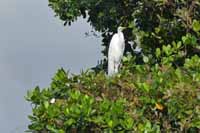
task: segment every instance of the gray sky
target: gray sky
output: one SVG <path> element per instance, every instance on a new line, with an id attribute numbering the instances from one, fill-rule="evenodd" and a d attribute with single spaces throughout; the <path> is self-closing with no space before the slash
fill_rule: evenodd
<path id="1" fill-rule="evenodd" d="M 0 129 L 2 133 L 22 133 L 26 128 L 28 124 L 27 115 L 31 113 L 30 105 L 24 100 L 27 90 L 32 88 L 38 85 L 42 87 L 47 87 L 49 84 L 52 77 L 58 68 L 62 67 L 71 72 L 79 73 L 81 69 L 85 69 L 96 65 L 98 59 L 101 59 L 101 41 L 99 38 L 91 37 L 85 37 L 84 33 L 90 31 L 91 27 L 87 24 L 85 20 L 80 19 L 70 27 L 64 27 L 62 23 L 59 19 L 54 17 L 54 13 L 48 6 L 48 0 L 0 0 L 0 83 L 1 87 L 0 100 Z"/>

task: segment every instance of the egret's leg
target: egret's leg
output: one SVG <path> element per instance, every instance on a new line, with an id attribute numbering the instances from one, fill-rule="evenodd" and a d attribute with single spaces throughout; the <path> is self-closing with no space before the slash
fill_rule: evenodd
<path id="1" fill-rule="evenodd" d="M 120 63 L 119 62 L 115 62 L 115 73 L 118 73 Z"/>
<path id="2" fill-rule="evenodd" d="M 114 61 L 112 60 L 108 60 L 108 75 L 112 75 L 113 74 L 115 70 Z"/>

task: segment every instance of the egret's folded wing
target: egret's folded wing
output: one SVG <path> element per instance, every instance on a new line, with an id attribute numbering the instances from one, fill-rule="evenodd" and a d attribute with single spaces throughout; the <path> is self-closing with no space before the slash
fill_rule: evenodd
<path id="1" fill-rule="evenodd" d="M 118 46 L 119 40 L 118 35 L 116 34 L 114 34 L 112 38 L 109 46 L 108 57 L 112 57 L 110 56 L 115 55 L 116 50 Z"/>

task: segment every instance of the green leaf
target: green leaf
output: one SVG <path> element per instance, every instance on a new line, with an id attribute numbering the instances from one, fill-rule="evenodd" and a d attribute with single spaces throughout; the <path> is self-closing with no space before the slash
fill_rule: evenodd
<path id="1" fill-rule="evenodd" d="M 156 57 L 159 58 L 161 54 L 161 52 L 160 48 L 157 48 L 156 51 Z"/>
<path id="2" fill-rule="evenodd" d="M 142 83 L 143 89 L 147 92 L 149 92 L 150 88 L 150 86 L 146 83 Z"/>
<path id="3" fill-rule="evenodd" d="M 151 129 L 151 122 L 149 121 L 148 120 L 145 126 L 145 127 L 147 130 Z"/>
<path id="4" fill-rule="evenodd" d="M 162 49 L 167 56 L 169 56 L 172 52 L 171 45 L 166 45 L 168 46 L 164 45 L 163 45 Z"/>
<path id="5" fill-rule="evenodd" d="M 182 46 L 182 42 L 180 40 L 177 44 L 177 49 L 178 49 Z"/>
<path id="6" fill-rule="evenodd" d="M 175 72 L 175 73 L 179 80 L 180 79 L 182 78 L 182 73 L 180 69 L 178 67 Z"/>
<path id="7" fill-rule="evenodd" d="M 147 63 L 149 62 L 149 58 L 147 56 L 143 56 L 143 60 L 146 64 Z"/>
<path id="8" fill-rule="evenodd" d="M 57 133 L 59 131 L 56 129 L 51 125 L 47 125 L 47 129 L 54 133 Z"/>
<path id="9" fill-rule="evenodd" d="M 182 38 L 183 44 L 187 45 L 191 43 L 191 41 L 189 37 L 187 36 L 183 36 Z"/>
<path id="10" fill-rule="evenodd" d="M 77 122 L 72 118 L 68 119 L 68 120 L 64 122 L 64 125 L 69 126 L 71 126 Z"/>
<path id="11" fill-rule="evenodd" d="M 65 131 L 61 129 L 57 132 L 60 133 L 65 133 Z"/>
<path id="12" fill-rule="evenodd" d="M 197 38 L 194 36 L 192 36 L 191 39 L 191 45 L 196 45 L 197 43 Z"/>
<path id="13" fill-rule="evenodd" d="M 192 25 L 193 29 L 195 32 L 199 32 L 200 30 L 200 22 L 196 20 L 193 20 L 193 24 Z"/>
<path id="14" fill-rule="evenodd" d="M 111 120 L 109 122 L 108 120 L 108 125 L 111 129 L 113 126 L 113 121 Z"/>
<path id="15" fill-rule="evenodd" d="M 132 129 L 133 127 L 133 123 L 134 125 L 133 121 L 134 122 L 132 118 L 128 117 L 130 118 L 126 118 L 125 121 L 125 127 L 128 129 Z"/>
<path id="16" fill-rule="evenodd" d="M 49 102 L 48 101 L 44 101 L 44 107 L 47 109 L 49 106 Z"/>
<path id="17" fill-rule="evenodd" d="M 34 90 L 28 90 L 26 98 L 26 100 L 31 101 L 31 99 L 34 94 Z"/>

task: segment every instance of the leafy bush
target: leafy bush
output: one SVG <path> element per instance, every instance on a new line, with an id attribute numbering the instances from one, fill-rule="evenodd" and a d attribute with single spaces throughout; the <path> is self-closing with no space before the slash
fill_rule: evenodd
<path id="1" fill-rule="evenodd" d="M 198 132 L 200 128 L 200 58 L 198 55 L 186 59 L 183 67 L 174 68 L 170 63 L 153 65 L 149 62 L 142 65 L 135 64 L 132 56 L 125 57 L 123 60 L 123 67 L 120 72 L 120 73 L 113 77 L 107 77 L 104 72 L 96 73 L 89 70 L 78 75 L 70 75 L 61 68 L 55 75 L 49 88 L 45 88 L 41 89 L 38 87 L 28 92 L 26 99 L 32 103 L 33 110 L 33 114 L 29 116 L 31 123 L 29 126 L 29 131 L 34 132 L 53 132 L 57 133 L 74 132 L 156 132 Z M 165 53 L 166 49 L 164 49 L 157 53 Z"/>

